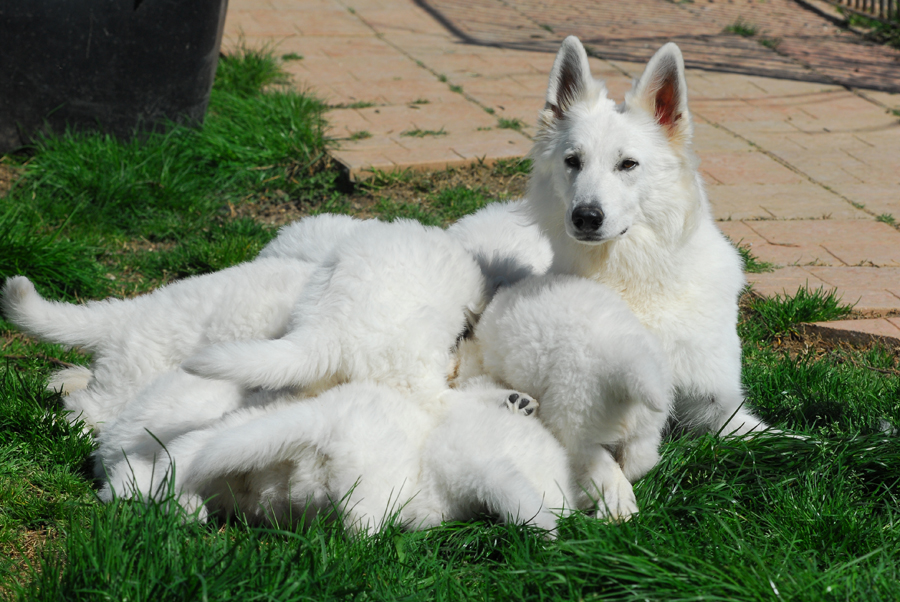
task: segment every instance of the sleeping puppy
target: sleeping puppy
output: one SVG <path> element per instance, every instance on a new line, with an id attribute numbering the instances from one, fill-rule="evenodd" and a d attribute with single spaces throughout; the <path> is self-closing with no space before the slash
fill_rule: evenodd
<path id="1" fill-rule="evenodd" d="M 466 520 L 485 510 L 505 521 L 531 524 L 554 534 L 557 516 L 571 499 L 568 463 L 562 447 L 536 419 L 524 418 L 520 406 L 527 396 L 491 387 L 476 379 L 460 390 L 446 390 L 436 397 L 402 391 L 373 382 L 354 382 L 331 389 L 314 398 L 299 400 L 284 392 L 265 405 L 237 410 L 202 428 L 185 433 L 152 454 L 134 452 L 111 467 L 100 497 L 108 501 L 116 495 L 163 499 L 172 491 L 186 510 L 227 514 L 239 511 L 254 522 L 294 523 L 337 507 L 350 531 L 372 533 L 390 523 L 393 516 L 409 529 L 429 528 L 445 520 Z"/>

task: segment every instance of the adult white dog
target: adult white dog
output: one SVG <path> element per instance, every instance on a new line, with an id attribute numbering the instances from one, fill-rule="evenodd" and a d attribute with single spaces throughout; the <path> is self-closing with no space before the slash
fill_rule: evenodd
<path id="1" fill-rule="evenodd" d="M 691 145 L 692 129 L 682 55 L 674 43 L 665 44 L 650 60 L 644 72 L 621 105 L 608 98 L 604 84 L 592 78 L 585 50 L 577 38 L 569 36 L 563 43 L 552 70 L 544 108 L 540 114 L 526 206 L 551 243 L 554 256 L 551 272 L 576 275 L 603 283 L 618 293 L 638 318 L 662 343 L 675 383 L 674 415 L 681 425 L 729 434 L 741 434 L 767 427 L 745 407 L 741 383 L 741 346 L 736 330 L 739 295 L 745 283 L 740 256 L 715 226 Z"/>

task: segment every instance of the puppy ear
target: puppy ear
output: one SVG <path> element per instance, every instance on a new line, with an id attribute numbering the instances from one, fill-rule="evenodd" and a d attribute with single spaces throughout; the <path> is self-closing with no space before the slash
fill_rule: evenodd
<path id="1" fill-rule="evenodd" d="M 692 128 L 687 103 L 687 87 L 684 72 L 684 64 L 681 52 L 675 43 L 670 42 L 658 50 L 650 60 L 643 74 L 626 99 L 626 103 L 630 106 L 636 105 L 651 114 L 673 143 L 686 144 L 690 139 Z"/>
<path id="2" fill-rule="evenodd" d="M 546 99 L 545 111 L 549 109 L 556 119 L 562 119 L 570 107 L 585 93 L 592 78 L 590 71 L 587 54 L 578 38 L 574 36 L 568 36 L 563 42 L 555 60 L 550 76 Z"/>

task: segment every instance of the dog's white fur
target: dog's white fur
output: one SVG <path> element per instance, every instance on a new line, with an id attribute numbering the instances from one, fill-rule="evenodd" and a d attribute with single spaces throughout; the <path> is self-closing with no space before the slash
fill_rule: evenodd
<path id="1" fill-rule="evenodd" d="M 265 246 L 258 255 L 257 260 L 273 257 L 292 258 L 318 265 L 326 259 L 333 249 L 368 221 L 341 214 L 322 214 L 304 218 L 280 228 L 277 237 Z"/>
<path id="2" fill-rule="evenodd" d="M 536 525 L 553 533 L 557 516 L 571 496 L 567 459 L 561 447 L 538 421 L 515 415 L 500 407 L 510 391 L 488 388 L 479 383 L 460 391 L 447 390 L 437 398 L 426 399 L 375 383 L 355 382 L 331 389 L 314 398 L 298 401 L 287 395 L 264 406 L 234 411 L 206 428 L 198 429 L 174 439 L 163 453 L 133 455 L 113 466 L 100 498 L 111 499 L 114 495 L 163 497 L 167 494 L 166 479 L 170 479 L 182 507 L 229 514 L 237 507 L 253 520 L 273 520 L 282 524 L 310 518 L 311 514 L 339 507 L 348 528 L 370 532 L 378 530 L 396 513 L 400 522 L 411 529 L 435 526 L 442 520 L 466 520 L 479 511 L 488 511 L 505 520 Z"/>
<path id="3" fill-rule="evenodd" d="M 586 52 L 576 37 L 569 37 L 563 42 L 550 76 L 546 106 L 540 115 L 527 196 L 527 207 L 550 241 L 554 255 L 552 272 L 576 275 L 602 283 L 619 293 L 641 322 L 661 340 L 677 388 L 673 414 L 682 425 L 735 435 L 766 428 L 765 424 L 745 408 L 741 382 L 741 350 L 736 328 L 739 295 L 745 283 L 740 257 L 715 225 L 690 143 L 692 129 L 682 55 L 675 44 L 666 44 L 655 54 L 621 106 L 609 99 L 604 84 L 591 78 Z M 593 211 L 602 211 L 601 221 Z"/>
<path id="4" fill-rule="evenodd" d="M 282 227 L 277 237 L 262 249 L 257 259 L 222 271 L 181 280 L 134 299 L 94 301 L 79 305 L 43 300 L 26 277 L 8 278 L 2 293 L 2 308 L 6 317 L 24 331 L 51 342 L 81 347 L 95 355 L 90 369 L 78 365 L 52 373 L 47 388 L 61 392 L 71 420 L 83 419 L 88 429 L 99 435 L 107 422 L 112 422 L 136 398 L 172 397 L 173 393 L 164 393 L 158 388 L 169 382 L 190 383 L 192 379 L 178 369 L 182 361 L 214 343 L 282 336 L 286 330 L 295 303 L 315 268 L 346 237 L 367 222 L 343 215 L 321 214 Z M 189 416 L 204 410 L 181 407 L 181 397 L 175 395 L 181 413 L 187 412 L 187 424 L 193 424 Z M 225 413 L 206 407 L 209 420 Z M 140 403 L 129 411 L 132 416 L 139 412 Z M 147 420 L 137 420 L 142 432 Z M 119 435 L 99 440 L 109 439 L 119 441 Z"/>
<path id="5" fill-rule="evenodd" d="M 486 278 L 490 295 L 501 286 L 508 286 L 526 277 L 541 275 L 547 272 L 552 262 L 552 250 L 548 241 L 526 211 L 524 200 L 490 203 L 475 213 L 463 217 L 448 227 L 447 233 L 458 240 L 475 257 Z"/>
<path id="6" fill-rule="evenodd" d="M 7 279 L 1 299 L 5 316 L 23 330 L 44 340 L 82 347 L 94 355 L 90 370 L 81 367 L 66 369 L 55 374 L 50 384 L 68 394 L 62 401 L 73 419 L 82 419 L 88 428 L 100 433 L 103 424 L 115 418 L 124 406 L 157 377 L 177 369 L 183 360 L 210 344 L 243 339 L 277 337 L 285 333 L 293 306 L 314 270 L 314 266 L 308 262 L 272 257 L 236 266 L 212 274 L 181 280 L 143 296 L 127 300 L 108 299 L 79 305 L 44 300 L 30 281 L 22 276 Z"/>
<path id="7" fill-rule="evenodd" d="M 662 347 L 656 337 L 643 327 L 625 303 L 606 286 L 574 276 L 550 275 L 525 280 L 512 287 L 500 290 L 482 316 L 472 339 L 461 346 L 460 379 L 484 372 L 500 382 L 540 399 L 539 418 L 563 445 L 569 456 L 573 476 L 580 491 L 574 506 L 585 509 L 602 499 L 598 512 L 606 510 L 612 518 L 625 518 L 638 511 L 631 484 L 646 474 L 659 461 L 658 449 L 672 401 L 672 379 Z"/>
<path id="8" fill-rule="evenodd" d="M 486 282 L 479 265 L 461 244 L 442 230 L 404 219 L 389 223 L 371 220 L 356 228 L 352 236 L 343 239 L 317 268 L 295 306 L 289 331 L 281 339 L 236 342 L 210 346 L 182 364 L 188 372 L 211 378 L 232 380 L 244 386 L 270 388 L 299 387 L 311 393 L 345 382 L 370 380 L 405 390 L 437 393 L 445 388 L 452 361 L 452 350 L 467 325 L 467 316 L 479 315 L 486 302 Z"/>

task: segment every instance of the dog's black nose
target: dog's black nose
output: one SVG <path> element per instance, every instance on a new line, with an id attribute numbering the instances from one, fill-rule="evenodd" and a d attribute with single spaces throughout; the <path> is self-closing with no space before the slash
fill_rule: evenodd
<path id="1" fill-rule="evenodd" d="M 595 232 L 600 229 L 604 218 L 603 212 L 598 207 L 582 206 L 573 210 L 572 217 L 572 222 L 577 231 L 585 233 Z"/>

